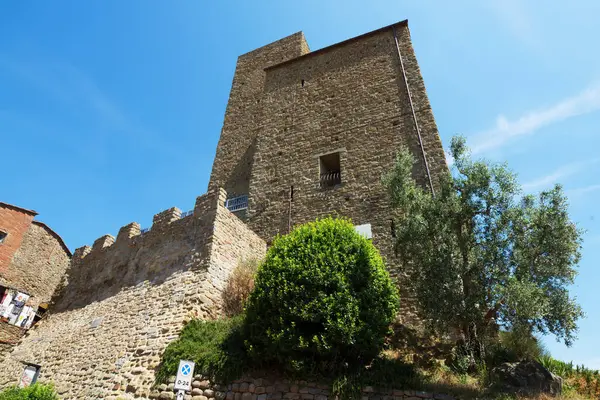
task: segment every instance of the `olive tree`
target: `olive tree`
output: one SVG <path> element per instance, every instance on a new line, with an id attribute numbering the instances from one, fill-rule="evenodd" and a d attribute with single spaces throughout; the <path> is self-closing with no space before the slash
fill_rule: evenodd
<path id="1" fill-rule="evenodd" d="M 454 159 L 453 172 L 440 176 L 434 195 L 429 188 L 419 186 L 412 177 L 414 159 L 406 149 L 398 153 L 396 164 L 384 180 L 398 215 L 396 223 L 396 251 L 405 266 L 414 271 L 410 281 L 423 314 L 433 329 L 448 331 L 450 327 L 461 331 L 467 343 L 477 343 L 493 326 L 508 329 L 524 329 L 531 334 L 553 334 L 568 345 L 574 341 L 578 321 L 584 313 L 568 290 L 575 278 L 580 255 L 582 231 L 569 219 L 567 200 L 560 185 L 536 195 L 522 195 L 515 175 L 505 165 L 472 160 L 463 138 L 454 137 L 451 146 L 451 154 Z"/>

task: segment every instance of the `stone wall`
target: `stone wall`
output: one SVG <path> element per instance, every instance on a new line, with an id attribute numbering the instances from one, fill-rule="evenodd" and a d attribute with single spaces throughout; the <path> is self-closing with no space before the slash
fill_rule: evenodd
<path id="1" fill-rule="evenodd" d="M 185 400 L 206 400 L 210 399 L 223 400 L 323 400 L 333 398 L 330 385 L 304 381 L 297 381 L 274 378 L 253 378 L 247 377 L 240 379 L 229 385 L 216 385 L 198 374 L 192 382 L 192 390 L 185 395 Z M 419 400 L 423 399 L 454 400 L 452 396 L 441 393 L 434 393 L 411 390 L 387 389 L 380 389 L 368 386 L 363 388 L 361 400 Z M 164 400 L 175 399 L 173 379 L 167 384 L 158 385 L 150 394 L 150 398 Z"/>
<path id="2" fill-rule="evenodd" d="M 297 57 L 308 52 L 308 46 L 302 33 L 300 32 L 240 56 L 238 60 L 222 129 L 211 174 L 209 188 L 224 187 L 231 197 L 242 194 L 247 194 L 255 148 L 258 128 L 263 122 L 259 119 L 265 74 L 263 69 L 267 66 Z"/>
<path id="3" fill-rule="evenodd" d="M 221 291 L 233 267 L 244 257 L 263 257 L 266 249 L 265 243 L 224 207 L 226 193 L 220 189 L 197 198 L 193 215 L 180 219 L 180 210 L 173 208 L 156 215 L 151 230 L 141 235 L 137 222 L 123 226 L 116 238 L 106 235 L 95 241 L 93 246 L 77 249 L 66 280 L 49 317 L 33 328 L 0 366 L 0 385 L 15 384 L 26 362 L 41 365 L 40 381 L 53 381 L 62 399 L 147 398 L 154 379 L 154 371 L 167 344 L 176 338 L 185 321 L 194 318 L 210 319 L 221 315 Z"/>
<path id="4" fill-rule="evenodd" d="M 2 283 L 26 292 L 32 296 L 28 304 L 36 308 L 41 303 L 48 303 L 51 299 L 55 290 L 62 280 L 70 262 L 70 254 L 66 251 L 62 242 L 49 232 L 46 227 L 33 221 L 23 236 L 22 242 L 19 248 L 15 253 L 8 269 L 2 273 Z"/>
<path id="5" fill-rule="evenodd" d="M 18 326 L 12 325 L 6 322 L 0 322 L 0 359 L 4 357 L 19 341 L 24 333 L 24 330 Z"/>
<path id="6" fill-rule="evenodd" d="M 443 149 L 411 43 L 407 23 L 399 23 L 267 68 L 259 117 L 261 124 L 258 133 L 249 189 L 248 225 L 267 241 L 276 235 L 288 233 L 290 227 L 328 215 L 339 215 L 351 218 L 355 224 L 371 224 L 374 243 L 386 260 L 392 274 L 400 280 L 407 279 L 407 271 L 403 271 L 393 252 L 392 221 L 393 213 L 388 196 L 381 182 L 381 177 L 392 168 L 397 150 L 404 146 L 410 149 L 416 161 L 414 176 L 423 186 L 429 183 L 423 156 L 426 152 L 433 181 L 447 170 Z M 320 188 L 320 155 L 339 153 L 342 183 L 332 188 Z M 416 313 L 411 293 L 403 291 L 401 318 L 407 323 Z M 412 107 L 404 78 L 406 73 L 411 93 Z M 416 129 L 414 115 L 419 125 L 423 148 Z M 401 50 L 404 72 L 400 61 L 395 37 Z"/>

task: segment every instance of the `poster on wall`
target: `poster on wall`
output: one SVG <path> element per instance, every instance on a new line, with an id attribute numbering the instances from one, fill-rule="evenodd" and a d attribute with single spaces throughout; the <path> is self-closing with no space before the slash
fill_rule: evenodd
<path id="1" fill-rule="evenodd" d="M 24 306 L 21 312 L 16 321 L 15 325 L 25 328 L 28 327 L 27 325 L 32 318 L 33 318 L 32 314 L 33 310 L 32 307 L 28 306 Z"/>
<path id="2" fill-rule="evenodd" d="M 0 305 L 0 317 L 7 318 L 10 314 L 13 304 L 13 300 L 17 292 L 13 290 L 7 289 L 4 294 L 2 302 Z"/>
<path id="3" fill-rule="evenodd" d="M 19 291 L 13 300 L 13 306 L 8 317 L 9 323 L 17 325 L 17 321 L 20 315 L 23 310 L 26 303 L 30 296 Z"/>
<path id="4" fill-rule="evenodd" d="M 40 367 L 35 365 L 26 365 L 19 382 L 19 387 L 23 388 L 31 385 L 36 382 Z"/>

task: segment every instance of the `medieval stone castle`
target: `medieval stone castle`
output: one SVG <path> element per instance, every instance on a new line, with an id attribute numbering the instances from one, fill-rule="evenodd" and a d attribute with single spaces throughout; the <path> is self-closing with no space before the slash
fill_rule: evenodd
<path id="1" fill-rule="evenodd" d="M 390 205 L 380 177 L 392 167 L 397 150 L 403 145 L 411 150 L 417 162 L 413 174 L 418 181 L 430 188 L 438 175 L 447 169 L 443 149 L 411 42 L 406 20 L 313 52 L 300 32 L 239 56 L 207 193 L 197 198 L 194 210 L 186 212 L 173 208 L 155 215 L 151 229 L 142 231 L 136 222 L 123 226 L 115 237 L 108 234 L 75 251 L 68 268 L 59 263 L 44 267 L 66 273 L 61 283 L 47 281 L 54 294 L 49 313 L 30 329 L 17 344 L 8 349 L 0 366 L 0 385 L 17 384 L 25 365 L 35 366 L 40 381 L 52 381 L 63 399 L 153 399 L 154 371 L 167 344 L 176 338 L 185 321 L 194 318 L 217 318 L 221 313 L 221 294 L 231 270 L 244 258 L 263 257 L 270 240 L 299 224 L 332 214 L 350 217 L 359 230 L 369 236 L 385 258 L 393 276 L 402 281 L 404 275 L 394 255 Z M 400 318 L 409 323 L 415 312 L 406 294 Z M 32 297 L 43 296 L 31 288 Z M 15 283 L 17 289 L 27 284 Z"/>

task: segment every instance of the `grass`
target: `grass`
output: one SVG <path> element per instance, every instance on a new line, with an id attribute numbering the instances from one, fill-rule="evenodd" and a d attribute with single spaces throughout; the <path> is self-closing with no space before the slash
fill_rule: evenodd
<path id="1" fill-rule="evenodd" d="M 527 397 L 491 392 L 488 383 L 488 374 L 485 368 L 480 367 L 478 373 L 473 375 L 457 373 L 443 364 L 420 368 L 408 362 L 405 354 L 396 350 L 391 349 L 384 352 L 369 365 L 332 371 L 328 373 L 302 370 L 280 373 L 282 378 L 326 383 L 331 384 L 333 394 L 344 400 L 359 398 L 363 387 L 370 386 L 382 389 L 410 389 L 454 395 L 457 399 L 538 400 L 548 400 L 552 397 L 542 395 Z M 271 375 L 278 369 L 276 365 L 264 365 L 250 359 L 245 349 L 244 340 L 243 314 L 232 318 L 209 321 L 193 320 L 186 325 L 177 340 L 169 345 L 165 351 L 156 375 L 158 384 L 166 381 L 175 374 L 180 359 L 189 359 L 196 363 L 197 373 L 205 376 L 217 383 L 227 383 L 240 377 L 247 372 L 258 373 L 262 371 Z M 563 396 L 557 399 L 572 400 L 600 399 L 600 377 L 598 372 L 584 367 L 562 362 L 545 355 L 538 358 L 547 369 L 564 378 Z M 29 397 L 4 397 L 0 396 L 0 400 L 13 400 L 29 399 Z"/>
<path id="2" fill-rule="evenodd" d="M 0 400 L 58 400 L 59 398 L 52 385 L 49 385 L 37 383 L 25 388 L 14 387 L 3 390 L 0 394 Z"/>
<path id="3" fill-rule="evenodd" d="M 241 261 L 233 270 L 222 293 L 223 307 L 225 315 L 231 317 L 242 313 L 247 300 L 254 287 L 254 279 L 259 266 L 262 260 L 254 258 L 250 258 Z"/>
<path id="4" fill-rule="evenodd" d="M 575 392 L 581 395 L 588 396 L 596 399 L 600 398 L 600 371 L 589 369 L 581 365 L 575 365 L 571 362 L 568 363 L 554 359 L 549 356 L 543 356 L 538 359 L 542 365 L 554 374 L 561 376 L 564 380 L 565 391 L 570 392 Z"/>

